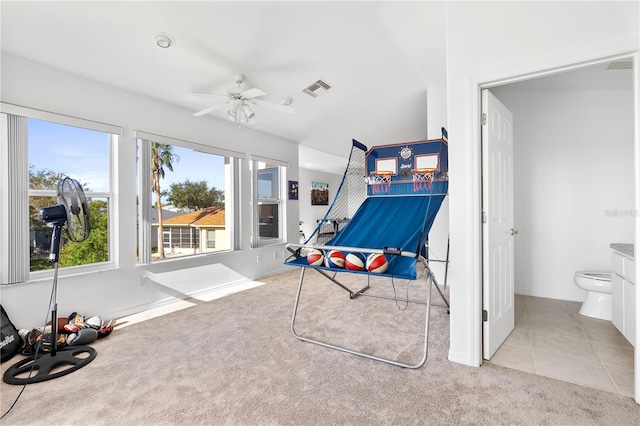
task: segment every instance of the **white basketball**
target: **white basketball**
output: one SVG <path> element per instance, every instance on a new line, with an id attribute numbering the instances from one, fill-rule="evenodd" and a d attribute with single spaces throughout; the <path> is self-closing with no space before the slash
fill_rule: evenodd
<path id="1" fill-rule="evenodd" d="M 388 264 L 386 257 L 382 254 L 377 253 L 373 253 L 367 257 L 366 266 L 366 270 L 370 272 L 377 273 L 383 273 L 387 270 Z"/>
<path id="2" fill-rule="evenodd" d="M 346 269 L 359 271 L 364 270 L 365 266 L 366 259 L 364 254 L 356 252 L 348 253 L 345 259 L 344 265 Z"/>
<path id="3" fill-rule="evenodd" d="M 340 251 L 336 250 L 331 250 L 326 254 L 325 259 L 325 266 L 331 268 L 344 268 L 345 264 L 345 258 L 344 254 Z"/>
<path id="4" fill-rule="evenodd" d="M 315 266 L 319 266 L 323 265 L 324 261 L 324 256 L 322 252 L 322 251 L 315 249 L 310 249 L 306 256 L 307 258 L 307 263 L 310 265 Z"/>

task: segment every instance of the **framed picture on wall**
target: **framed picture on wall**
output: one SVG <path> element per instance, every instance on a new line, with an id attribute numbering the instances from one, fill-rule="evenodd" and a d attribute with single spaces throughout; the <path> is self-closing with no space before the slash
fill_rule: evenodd
<path id="1" fill-rule="evenodd" d="M 296 181 L 288 181 L 288 199 L 291 200 L 298 200 L 298 182 Z"/>
<path id="2" fill-rule="evenodd" d="M 312 182 L 311 195 L 311 205 L 328 205 L 329 199 L 329 192 L 327 183 L 316 182 Z"/>

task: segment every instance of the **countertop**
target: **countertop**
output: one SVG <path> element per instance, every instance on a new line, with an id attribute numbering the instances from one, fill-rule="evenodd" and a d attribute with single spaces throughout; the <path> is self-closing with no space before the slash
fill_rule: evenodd
<path id="1" fill-rule="evenodd" d="M 618 251 L 618 252 L 631 257 L 632 258 L 634 258 L 634 244 L 628 243 L 611 243 L 610 246 L 613 250 Z"/>

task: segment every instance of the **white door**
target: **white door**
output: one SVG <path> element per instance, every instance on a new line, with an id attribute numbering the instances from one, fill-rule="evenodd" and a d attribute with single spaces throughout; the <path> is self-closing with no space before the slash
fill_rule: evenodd
<path id="1" fill-rule="evenodd" d="M 488 90 L 482 90 L 482 128 L 483 240 L 483 358 L 490 359 L 514 328 L 514 236 L 517 232 L 514 228 L 513 187 L 513 144 L 512 113 Z"/>

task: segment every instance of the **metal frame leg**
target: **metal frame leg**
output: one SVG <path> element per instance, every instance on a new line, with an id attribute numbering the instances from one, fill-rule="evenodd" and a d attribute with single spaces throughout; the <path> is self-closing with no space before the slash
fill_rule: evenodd
<path id="1" fill-rule="evenodd" d="M 348 292 L 351 299 L 353 299 L 368 289 L 369 289 L 369 280 L 366 286 L 360 290 L 354 292 L 336 279 L 337 272 L 332 276 L 324 271 L 319 269 L 315 269 L 315 271 L 322 275 L 329 280 L 343 289 Z M 303 270 L 306 268 L 302 268 Z"/>
<path id="2" fill-rule="evenodd" d="M 435 277 L 428 264 L 427 260 L 423 258 L 422 260 L 427 272 L 427 274 L 431 275 L 432 279 L 433 286 L 434 286 L 440 295 L 445 304 L 446 305 L 436 305 L 439 306 L 446 306 L 447 310 L 447 313 L 449 313 L 450 307 L 449 301 L 448 300 L 444 294 L 443 290 L 440 287 Z M 446 290 L 446 283 L 444 287 Z"/>
<path id="3" fill-rule="evenodd" d="M 421 359 L 418 363 L 413 365 L 400 362 L 396 360 L 385 358 L 351 349 L 312 339 L 298 334 L 295 330 L 295 322 L 306 267 L 302 267 L 291 322 L 291 331 L 294 337 L 300 340 L 359 356 L 405 368 L 417 369 L 421 367 L 426 363 L 428 351 L 428 345 L 429 325 L 432 287 L 434 284 L 434 277 L 432 272 L 428 268 L 427 275 L 428 285 L 424 332 L 423 354 Z M 440 292 L 443 298 L 445 296 Z"/>

